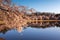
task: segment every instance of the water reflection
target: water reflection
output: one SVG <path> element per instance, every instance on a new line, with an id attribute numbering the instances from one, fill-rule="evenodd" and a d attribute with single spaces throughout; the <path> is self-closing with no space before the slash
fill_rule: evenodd
<path id="1" fill-rule="evenodd" d="M 4 38 L 0 38 L 0 40 L 6 40 Z"/>
<path id="2" fill-rule="evenodd" d="M 55 21 L 57 22 L 50 21 L 52 22 L 44 22 L 32 23 L 28 23 L 28 27 L 40 28 L 44 28 L 53 27 L 60 27 L 60 22 Z M 18 32 L 22 32 L 25 28 L 26 30 L 26 27 L 20 27 L 14 28 L 2 27 L 1 25 L 0 29 L 0 33 L 6 34 L 5 33 L 9 30 L 14 29 L 18 31 Z"/>
<path id="3" fill-rule="evenodd" d="M 40 40 L 42 39 L 45 40 L 45 39 L 60 39 L 59 37 L 60 37 L 60 31 L 59 30 L 60 30 L 60 28 L 55 28 L 55 27 L 60 27 L 60 22 L 58 22 L 56 21 L 56 22 L 51 21 L 51 22 L 38 22 L 38 23 L 28 23 L 28 27 L 15 27 L 15 28 L 2 27 L 2 26 L 0 26 L 0 40 L 30 40 L 30 39 L 33 40 L 34 39 L 35 40 L 39 39 Z M 37 29 L 37 28 L 45 28 L 45 29 Z M 21 31 L 25 30 L 24 32 Z M 48 27 L 51 27 L 48 29 Z M 53 28 L 51 28 L 52 26 Z M 51 36 L 52 34 L 53 36 Z M 26 30 L 25 29 L 26 29 Z"/>
<path id="4" fill-rule="evenodd" d="M 52 22 L 41 22 L 35 23 L 31 22 L 33 23 L 28 23 L 29 26 L 37 28 L 43 28 L 52 27 L 56 27 L 54 26 L 59 27 L 60 27 L 60 20 L 59 22 L 55 21 L 57 22 L 50 21 Z"/>

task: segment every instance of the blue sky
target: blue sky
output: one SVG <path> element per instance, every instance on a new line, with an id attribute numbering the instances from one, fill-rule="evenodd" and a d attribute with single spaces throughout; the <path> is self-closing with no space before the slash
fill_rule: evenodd
<path id="1" fill-rule="evenodd" d="M 13 0 L 12 2 L 16 4 L 17 5 L 23 5 L 29 7 L 29 8 L 33 8 L 40 12 L 51 12 L 60 13 L 60 0 Z"/>

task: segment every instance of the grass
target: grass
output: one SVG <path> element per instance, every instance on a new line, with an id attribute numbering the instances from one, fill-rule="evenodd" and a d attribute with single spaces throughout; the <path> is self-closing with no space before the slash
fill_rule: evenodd
<path id="1" fill-rule="evenodd" d="M 60 22 L 60 20 L 27 20 L 27 22 L 53 22 L 51 21 L 56 22 Z M 0 21 L 0 24 L 4 24 L 4 22 L 2 21 Z"/>
<path id="2" fill-rule="evenodd" d="M 51 21 L 55 22 L 58 21 L 56 22 L 60 22 L 60 20 L 28 20 L 28 22 L 53 22 Z"/>

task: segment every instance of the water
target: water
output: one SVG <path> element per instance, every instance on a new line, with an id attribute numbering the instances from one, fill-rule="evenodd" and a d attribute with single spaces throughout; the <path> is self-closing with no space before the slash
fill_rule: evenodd
<path id="1" fill-rule="evenodd" d="M 2 38 L 6 40 L 60 40 L 60 28 L 59 27 L 55 27 L 45 28 L 35 28 L 27 27 L 27 28 L 22 31 L 23 32 L 18 32 L 18 31 L 14 29 L 10 30 L 5 33 L 0 33 L 0 38 Z"/>
<path id="2" fill-rule="evenodd" d="M 49 26 L 46 27 L 46 26 L 38 27 L 38 26 L 29 26 L 24 28 L 22 26 L 23 30 L 19 30 L 19 29 L 17 30 L 16 29 L 8 29 L 7 31 L 5 28 L 4 30 L 0 31 L 0 40 L 60 40 L 60 26 L 59 26 L 60 24 L 59 25 L 56 25 L 56 23 L 55 23 L 55 26 L 50 24 Z M 57 24 L 58 24 L 58 23 Z"/>

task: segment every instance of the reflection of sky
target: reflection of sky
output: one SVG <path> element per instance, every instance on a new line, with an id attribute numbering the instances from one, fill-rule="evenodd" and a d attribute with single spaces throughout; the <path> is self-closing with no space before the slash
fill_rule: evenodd
<path id="1" fill-rule="evenodd" d="M 15 30 L 11 30 L 7 32 L 4 34 L 0 33 L 0 37 L 5 39 L 8 40 L 60 40 L 60 28 L 56 27 L 46 28 L 44 29 L 40 28 L 36 29 L 38 28 L 33 28 L 29 27 L 26 29 L 21 33 L 19 33 Z M 21 36 L 21 34 L 22 34 L 22 35 Z"/>
<path id="2" fill-rule="evenodd" d="M 14 3 L 18 5 L 24 5 L 29 7 L 30 8 L 34 8 L 38 11 L 45 12 L 58 12 L 59 14 L 60 10 L 60 0 L 13 0 Z"/>

